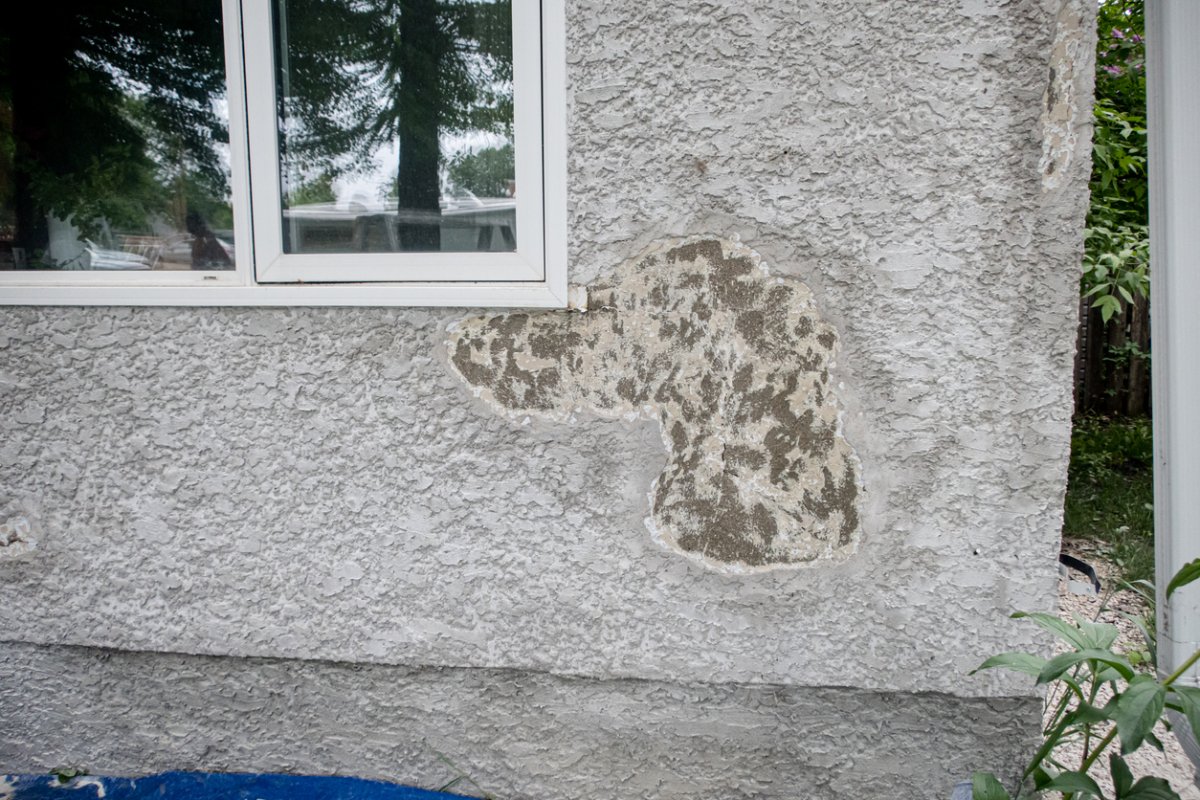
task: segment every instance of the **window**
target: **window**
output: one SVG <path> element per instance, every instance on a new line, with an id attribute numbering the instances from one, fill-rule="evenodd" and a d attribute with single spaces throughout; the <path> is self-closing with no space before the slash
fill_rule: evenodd
<path id="1" fill-rule="evenodd" d="M 0 32 L 0 303 L 251 305 L 264 304 L 565 305 L 565 113 L 562 3 L 527 0 L 68 0 L 33 7 L 20 29 Z"/>

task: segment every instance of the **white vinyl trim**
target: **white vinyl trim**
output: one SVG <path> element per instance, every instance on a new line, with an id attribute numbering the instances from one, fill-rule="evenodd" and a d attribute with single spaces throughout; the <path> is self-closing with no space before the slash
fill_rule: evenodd
<path id="1" fill-rule="evenodd" d="M 541 7 L 542 46 L 541 50 L 542 82 L 541 124 L 542 148 L 543 224 L 545 281 L 552 295 L 562 298 L 565 308 L 568 288 L 568 231 L 567 160 L 568 156 L 566 46 L 566 23 L 565 0 L 543 0 Z"/>
<path id="2" fill-rule="evenodd" d="M 148 286 L 29 286 L 0 289 L 0 305 L 51 306 L 378 306 L 567 308 L 566 291 L 559 292 L 546 283 L 458 283 L 402 284 L 357 283 L 335 284 L 286 284 L 243 286 L 230 285 Z"/>
<path id="3" fill-rule="evenodd" d="M 247 103 L 245 92 L 241 0 L 222 0 L 226 66 L 226 79 L 229 116 L 228 124 L 230 143 L 231 169 L 231 194 L 235 231 L 235 269 L 238 283 L 245 286 L 252 281 L 254 258 L 252 232 L 253 228 L 246 113 Z M 202 282 L 210 282 L 212 278 L 202 277 Z"/>
<path id="4" fill-rule="evenodd" d="M 1200 391 L 1200 368 L 1196 355 L 1200 337 L 1200 227 L 1200 149 L 1196 145 L 1200 122 L 1200 53 L 1200 4 L 1192 0 L 1153 0 L 1146 4 L 1150 165 L 1150 204 L 1152 284 L 1153 400 L 1155 455 L 1155 524 L 1159 671 L 1170 673 L 1200 647 L 1200 584 L 1193 584 L 1176 592 L 1168 602 L 1164 591 L 1171 576 L 1187 562 L 1200 556 L 1200 416 L 1196 411 Z M 1194 668 L 1185 679 L 1196 686 L 1198 672 Z"/>

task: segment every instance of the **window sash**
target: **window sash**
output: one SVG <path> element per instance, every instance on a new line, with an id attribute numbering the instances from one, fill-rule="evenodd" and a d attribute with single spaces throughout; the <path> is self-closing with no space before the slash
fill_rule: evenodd
<path id="1" fill-rule="evenodd" d="M 240 0 L 221 0 L 230 157 L 230 185 L 235 238 L 235 269 L 170 271 L 76 270 L 0 270 L 0 304 L 37 304 L 27 299 L 30 295 L 23 287 L 170 287 L 193 286 L 244 286 L 252 281 L 253 247 L 249 234 L 252 229 L 249 188 L 245 114 L 246 105 L 243 77 Z M 31 295 L 44 304 L 55 302 L 52 289 L 50 294 L 38 291 Z"/>
<path id="2" fill-rule="evenodd" d="M 247 2 L 243 22 L 246 43 L 270 42 L 271 47 L 246 46 L 245 56 L 250 150 L 252 154 L 250 181 L 255 204 L 254 242 L 256 255 L 256 278 L 259 283 L 320 282 L 541 281 L 545 279 L 542 154 L 541 49 L 520 41 L 520 32 L 539 32 L 541 25 L 539 0 L 512 0 L 514 41 L 513 62 L 517 249 L 513 252 L 425 252 L 301 254 L 283 252 L 282 195 L 276 113 L 274 36 L 269 2 Z"/>

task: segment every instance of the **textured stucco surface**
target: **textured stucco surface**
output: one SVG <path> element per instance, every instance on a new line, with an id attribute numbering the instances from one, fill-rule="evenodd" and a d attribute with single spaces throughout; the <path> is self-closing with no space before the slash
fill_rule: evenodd
<path id="1" fill-rule="evenodd" d="M 573 280 L 591 282 L 664 234 L 699 230 L 742 234 L 776 273 L 801 277 L 841 341 L 834 382 L 845 409 L 845 433 L 861 460 L 861 543 L 855 558 L 800 573 L 731 576 L 713 573 L 655 545 L 646 531 L 647 491 L 668 460 L 656 423 L 580 417 L 572 423 L 506 419 L 470 393 L 449 367 L 444 338 L 466 312 L 416 310 L 7 308 L 0 312 L 0 390 L 7 411 L 0 446 L 0 487 L 7 496 L 37 498 L 36 555 L 0 562 L 0 628 L 8 639 L 203 653 L 547 670 L 561 674 L 835 685 L 975 694 L 1014 689 L 964 672 L 1020 636 L 1007 611 L 1050 606 L 1068 440 L 1070 370 L 1086 157 L 1058 169 L 1073 179 L 1045 184 L 1044 137 L 1069 122 L 1086 145 L 1086 107 L 1046 112 L 1051 61 L 1064 35 L 1060 3 L 930 4 L 897 13 L 891 3 L 737 4 L 708 6 L 661 1 L 569 5 Z M 1086 83 L 1088 60 L 1054 72 Z M 1086 2 L 1064 4 L 1086 17 Z"/>
<path id="2" fill-rule="evenodd" d="M 722 697 L 808 698 L 806 687 L 853 687 L 837 697 L 892 692 L 874 708 L 911 707 L 916 742 L 938 740 L 928 708 L 963 710 L 963 762 L 979 763 L 1005 739 L 987 700 L 1029 692 L 1023 680 L 965 674 L 988 654 L 1031 645 L 1006 613 L 1051 607 L 1070 419 L 1070 375 L 1090 132 L 1091 0 L 985 0 L 907 5 L 881 0 L 691 2 L 687 0 L 568 1 L 570 280 L 601 285 L 652 243 L 692 234 L 742 240 L 778 275 L 804 283 L 820 316 L 838 335 L 837 365 L 830 375 L 860 467 L 858 547 L 851 556 L 798 570 L 726 575 L 657 545 L 645 528 L 650 487 L 669 461 L 657 422 L 579 415 L 567 422 L 502 415 L 455 376 L 445 344 L 451 328 L 483 310 L 0 308 L 0 508 L 22 510 L 33 549 L 0 560 L 0 640 L 147 651 L 404 664 L 444 704 L 469 683 L 486 699 L 493 670 L 527 671 L 501 687 L 512 725 L 539 726 L 537 692 L 566 676 L 589 676 L 562 705 L 635 703 L 639 691 L 664 693 L 689 714 L 709 708 L 687 683 L 733 684 Z M 713 734 L 723 747 L 693 759 L 709 775 L 742 768 L 722 761 L 751 739 L 763 757 L 782 746 L 843 759 L 886 726 L 812 708 L 778 716 L 768 744 L 740 722 Z M 0 714 L 39 731 L 35 740 L 83 746 L 88 710 L 64 706 L 56 729 L 8 693 Z M 74 655 L 38 650 L 44 670 L 21 675 L 27 690 L 63 684 Z M 192 661 L 147 655 L 138 663 L 166 688 L 190 680 Z M 234 685 L 255 668 L 231 659 L 201 669 L 202 680 Z M 615 743 L 600 751 L 609 764 L 650 764 L 653 750 Z M 537 774 L 538 758 L 496 755 L 496 775 Z M 263 717 L 285 741 L 301 742 L 282 701 Z M 359 765 L 345 743 L 296 764 Z M 159 743 L 164 766 L 205 714 L 186 713 L 182 738 Z M 897 755 L 895 770 L 941 769 L 936 759 Z M 279 695 L 309 665 L 275 665 Z M 395 673 L 366 667 L 335 674 L 378 683 Z M 666 720 L 650 730 L 686 743 L 690 733 Z M 602 763 L 572 791 L 608 785 Z M 634 737 L 649 717 L 596 733 Z M 359 712 L 348 711 L 335 722 L 349 741 Z M 850 739 L 810 739 L 830 724 Z M 101 669 L 94 681 L 125 680 Z"/>
<path id="3" fill-rule="evenodd" d="M 85 765 L 94 773 L 141 774 L 167 768 L 357 774 L 436 789 L 456 776 L 438 757 L 445 756 L 479 785 L 459 784 L 455 790 L 513 800 L 595 800 L 736 798 L 947 800 L 952 785 L 981 767 L 1007 775 L 1029 750 L 1041 704 L 1034 698 L 974 699 L 836 689 L 563 679 L 536 673 L 489 670 L 414 670 L 408 668 L 126 653 L 0 645 L 0 771 L 40 772 L 63 765 Z M 1026 734 L 1013 735 L 1013 724 L 1024 722 Z"/>

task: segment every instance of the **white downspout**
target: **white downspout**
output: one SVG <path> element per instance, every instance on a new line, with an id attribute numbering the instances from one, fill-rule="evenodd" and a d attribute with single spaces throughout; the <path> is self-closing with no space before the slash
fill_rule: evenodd
<path id="1" fill-rule="evenodd" d="M 1167 601 L 1163 596 L 1167 581 L 1183 564 L 1200 556 L 1200 358 L 1200 192 L 1200 3 L 1195 0 L 1147 0 L 1146 13 L 1149 125 L 1153 383 L 1156 573 L 1158 592 L 1158 670 L 1168 675 L 1200 646 L 1200 582 L 1184 588 Z M 1192 685 L 1200 685 L 1195 668 L 1183 680 Z"/>

